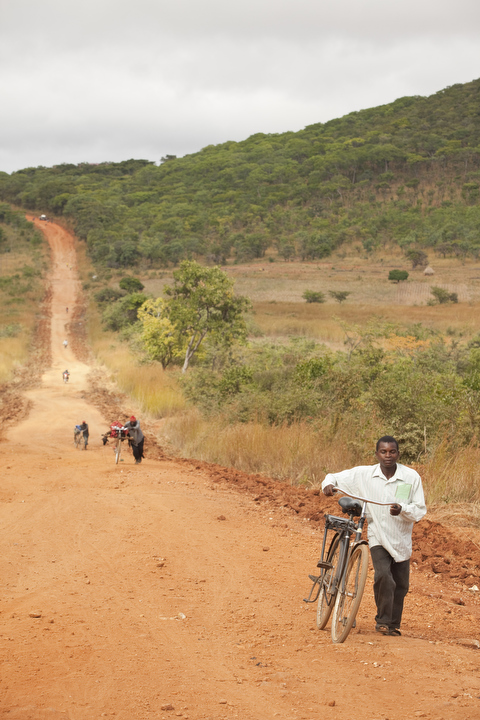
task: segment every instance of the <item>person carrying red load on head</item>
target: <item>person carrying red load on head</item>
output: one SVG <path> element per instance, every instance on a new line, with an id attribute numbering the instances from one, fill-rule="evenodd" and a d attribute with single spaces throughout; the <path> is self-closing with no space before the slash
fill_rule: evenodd
<path id="1" fill-rule="evenodd" d="M 124 424 L 124 429 L 128 431 L 132 449 L 136 464 L 140 464 L 143 458 L 144 436 L 142 430 L 141 430 L 139 421 L 132 415 L 129 420 Z"/>

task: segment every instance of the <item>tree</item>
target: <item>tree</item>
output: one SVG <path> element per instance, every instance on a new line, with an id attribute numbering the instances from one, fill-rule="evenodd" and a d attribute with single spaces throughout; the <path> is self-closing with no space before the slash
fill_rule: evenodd
<path id="1" fill-rule="evenodd" d="M 412 263 L 412 270 L 419 266 L 422 267 L 426 266 L 428 263 L 428 257 L 426 253 L 420 250 L 411 249 L 406 252 L 406 256 Z"/>
<path id="2" fill-rule="evenodd" d="M 330 255 L 335 245 L 333 238 L 325 233 L 315 233 L 311 235 L 305 234 L 301 237 L 301 244 L 300 253 L 303 259 L 318 259 L 326 257 Z"/>
<path id="3" fill-rule="evenodd" d="M 325 296 L 323 292 L 317 291 L 305 290 L 302 296 L 306 301 L 308 303 L 325 303 Z"/>
<path id="4" fill-rule="evenodd" d="M 286 239 L 282 239 L 278 245 L 278 253 L 286 262 L 295 256 L 296 252 L 294 243 Z"/>
<path id="5" fill-rule="evenodd" d="M 103 323 L 106 329 L 118 332 L 124 328 L 135 323 L 138 318 L 138 310 L 148 298 L 144 293 L 133 293 L 123 297 L 115 302 L 109 304 L 103 313 L 102 318 Z"/>
<path id="6" fill-rule="evenodd" d="M 138 248 L 142 255 L 149 260 L 150 264 L 162 257 L 162 254 L 164 246 L 164 242 L 163 237 L 156 237 L 144 236 L 139 243 Z"/>
<path id="7" fill-rule="evenodd" d="M 389 272 L 388 280 L 398 283 L 402 281 L 406 281 L 409 275 L 408 271 L 403 270 L 395 269 Z"/>
<path id="8" fill-rule="evenodd" d="M 141 324 L 140 340 L 150 360 L 160 362 L 164 370 L 174 358 L 178 351 L 178 343 L 174 326 L 168 318 L 164 316 L 165 301 L 161 298 L 147 300 L 138 310 L 138 318 Z"/>
<path id="9" fill-rule="evenodd" d="M 435 299 L 437 303 L 441 304 L 454 303 L 458 303 L 458 297 L 457 293 L 450 293 L 446 290 L 438 286 L 434 286 L 431 288 L 431 292 Z"/>
<path id="10" fill-rule="evenodd" d="M 120 288 L 128 293 L 141 292 L 144 288 L 144 286 L 138 278 L 132 276 L 128 276 L 123 278 L 119 283 Z"/>
<path id="11" fill-rule="evenodd" d="M 250 306 L 250 302 L 247 298 L 233 295 L 233 282 L 219 267 L 207 268 L 194 261 L 183 261 L 178 270 L 173 273 L 174 282 L 173 287 L 166 288 L 165 293 L 170 297 L 165 306 L 165 314 L 174 326 L 177 333 L 187 344 L 182 372 L 185 373 L 192 358 L 207 335 L 213 343 L 229 347 L 236 340 L 245 340 L 247 333 L 244 313 Z"/>
<path id="12" fill-rule="evenodd" d="M 105 304 L 109 303 L 114 302 L 124 295 L 120 291 L 110 287 L 105 287 L 95 293 L 94 296 L 95 301 L 100 304 Z"/>
<path id="13" fill-rule="evenodd" d="M 329 295 L 340 304 L 344 302 L 351 293 L 350 291 L 329 291 Z"/>

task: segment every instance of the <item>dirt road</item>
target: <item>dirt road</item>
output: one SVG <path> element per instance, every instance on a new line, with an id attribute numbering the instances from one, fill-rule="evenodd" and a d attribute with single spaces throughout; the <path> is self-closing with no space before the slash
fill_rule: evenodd
<path id="1" fill-rule="evenodd" d="M 27 418 L 9 429 L 0 446 L 2 477 L 0 492 L 1 551 L 0 638 L 1 655 L 0 716 L 14 720 L 96 720 L 104 716 L 119 720 L 204 719 L 281 720 L 329 718 L 368 720 L 405 720 L 417 717 L 450 720 L 480 718 L 479 593 L 469 589 L 478 581 L 479 546 L 453 542 L 453 534 L 425 521 L 416 536 L 416 557 L 402 638 L 375 635 L 370 578 L 355 628 L 344 645 L 332 645 L 329 633 L 315 630 L 314 608 L 302 602 L 308 587 L 307 574 L 314 571 L 321 534 L 320 517 L 327 502 L 320 495 L 199 463 L 152 459 L 147 443 L 145 461 L 137 467 L 129 454 L 115 467 L 112 449 L 102 447 L 100 436 L 111 419 L 87 402 L 89 367 L 62 345 L 78 288 L 72 237 L 57 225 L 37 223 L 47 235 L 53 253 L 51 363 L 37 388 L 26 392 L 33 405 Z M 90 424 L 91 442 L 87 452 L 72 447 L 73 426 L 84 419 Z M 71 383 L 63 385 L 62 370 L 70 369 Z"/>

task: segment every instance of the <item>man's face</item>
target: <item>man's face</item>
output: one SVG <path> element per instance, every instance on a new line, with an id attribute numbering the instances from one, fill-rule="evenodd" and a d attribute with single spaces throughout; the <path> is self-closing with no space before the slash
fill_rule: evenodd
<path id="1" fill-rule="evenodd" d="M 397 463 L 399 456 L 399 451 L 395 443 L 391 442 L 381 442 L 379 445 L 378 450 L 376 450 L 375 454 L 381 466 L 387 468 L 392 468 Z"/>

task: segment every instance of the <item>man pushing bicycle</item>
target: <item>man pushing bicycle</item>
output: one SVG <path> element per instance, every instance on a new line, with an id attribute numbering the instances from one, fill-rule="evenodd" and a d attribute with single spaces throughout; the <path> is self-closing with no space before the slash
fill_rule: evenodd
<path id="1" fill-rule="evenodd" d="M 401 635 L 400 628 L 404 602 L 409 586 L 410 559 L 412 552 L 412 526 L 426 515 L 426 508 L 421 478 L 416 471 L 397 462 L 400 456 L 398 442 L 392 436 L 384 436 L 377 441 L 375 454 L 379 463 L 372 466 L 359 466 L 337 473 L 328 473 L 321 486 L 325 496 L 333 496 L 336 486 L 359 496 L 386 503 L 392 502 L 390 506 L 368 504 L 366 515 L 368 522 L 368 539 L 374 570 L 374 596 L 377 609 L 376 622 L 376 631 L 386 635 Z"/>

